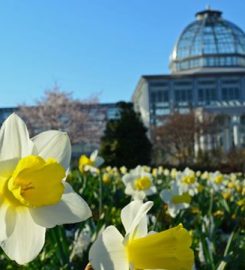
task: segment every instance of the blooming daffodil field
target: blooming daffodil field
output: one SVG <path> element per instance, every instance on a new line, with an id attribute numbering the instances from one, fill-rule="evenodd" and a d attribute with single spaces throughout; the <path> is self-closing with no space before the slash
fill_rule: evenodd
<path id="1" fill-rule="evenodd" d="M 221 172 L 196 172 L 188 168 L 182 171 L 160 167 L 154 168 L 139 166 L 131 170 L 125 167 L 117 168 L 103 167 L 103 160 L 96 151 L 89 156 L 82 155 L 74 167 L 70 169 L 71 147 L 67 134 L 60 131 L 45 131 L 30 139 L 25 123 L 16 114 L 12 114 L 2 125 L 0 132 L 0 269 L 37 269 L 41 270 L 66 269 L 120 270 L 159 269 L 178 270 L 207 269 L 215 270 L 230 269 L 244 269 L 244 254 L 245 242 L 244 238 L 245 182 L 243 173 L 222 174 Z"/>

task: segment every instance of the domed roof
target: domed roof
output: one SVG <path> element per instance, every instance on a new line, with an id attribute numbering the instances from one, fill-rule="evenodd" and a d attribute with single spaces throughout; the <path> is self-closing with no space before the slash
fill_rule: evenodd
<path id="1" fill-rule="evenodd" d="M 196 14 L 196 20 L 185 28 L 181 34 L 174 48 L 170 58 L 170 68 L 173 73 L 196 69 L 211 68 L 240 67 L 245 68 L 245 35 L 243 31 L 234 24 L 222 18 L 222 12 L 208 9 Z"/>

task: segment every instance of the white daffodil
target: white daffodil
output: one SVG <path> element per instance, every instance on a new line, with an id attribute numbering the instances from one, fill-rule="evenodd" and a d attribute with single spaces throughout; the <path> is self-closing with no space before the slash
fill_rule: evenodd
<path id="1" fill-rule="evenodd" d="M 168 211 L 171 217 L 176 217 L 176 216 L 180 211 L 181 209 L 185 209 L 189 207 L 190 206 L 191 198 L 191 197 L 188 192 L 181 193 L 183 192 L 177 182 L 172 182 L 170 189 L 165 189 L 161 191 L 160 196 L 163 201 L 168 204 Z"/>
<path id="2" fill-rule="evenodd" d="M 85 156 L 87 155 L 81 155 L 80 159 L 79 160 L 79 169 L 82 173 L 86 172 L 90 172 L 94 174 L 96 174 L 98 171 L 98 167 L 102 165 L 104 161 L 104 160 L 102 157 L 98 156 L 98 150 L 96 150 L 90 155 L 90 157 Z"/>
<path id="3" fill-rule="evenodd" d="M 187 168 L 182 172 L 178 172 L 176 178 L 176 180 L 178 183 L 179 188 L 183 191 L 181 192 L 184 193 L 188 192 L 190 196 L 193 196 L 198 193 L 198 190 L 199 184 L 197 181 L 196 176 L 194 171 L 188 168 Z"/>
<path id="4" fill-rule="evenodd" d="M 107 227 L 94 243 L 91 248 L 89 254 L 89 259 L 94 270 L 120 270 L 147 269 L 190 270 L 192 269 L 194 257 L 193 252 L 190 248 L 191 242 L 191 235 L 180 225 L 165 231 L 158 233 L 152 233 L 148 234 L 147 229 L 147 213 L 153 205 L 152 201 L 144 203 L 140 200 L 132 201 L 132 202 L 122 209 L 121 214 L 121 218 L 126 234 L 124 238 L 114 225 Z"/>
<path id="5" fill-rule="evenodd" d="M 127 195 L 131 195 L 134 199 L 138 199 L 143 200 L 145 197 L 153 194 L 156 193 L 156 188 L 153 184 L 153 179 L 152 175 L 148 172 L 145 171 L 145 167 L 139 166 L 137 166 L 137 167 L 126 174 L 122 177 L 122 180 L 126 187 L 125 192 Z"/>
<path id="6" fill-rule="evenodd" d="M 3 124 L 0 130 L 0 245 L 9 258 L 20 264 L 26 264 L 35 258 L 41 250 L 44 244 L 46 228 L 50 228 L 60 224 L 79 222 L 88 218 L 91 216 L 91 211 L 86 202 L 78 195 L 73 190 L 69 184 L 64 181 L 69 166 L 71 154 L 71 146 L 67 134 L 59 131 L 47 131 L 42 133 L 30 140 L 25 123 L 15 114 L 11 114 Z"/>
<path id="7" fill-rule="evenodd" d="M 213 173 L 209 173 L 209 177 L 207 181 L 207 185 L 215 192 L 220 192 L 224 190 L 227 182 L 226 176 L 221 173 L 218 171 L 217 171 Z"/>

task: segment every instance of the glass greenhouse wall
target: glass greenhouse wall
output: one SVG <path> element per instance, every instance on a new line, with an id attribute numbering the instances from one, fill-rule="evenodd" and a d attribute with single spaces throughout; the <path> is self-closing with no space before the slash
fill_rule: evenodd
<path id="1" fill-rule="evenodd" d="M 241 29 L 234 24 L 226 20 L 221 17 L 221 11 L 206 10 L 196 14 L 197 20 L 186 27 L 179 38 L 171 56 L 170 68 L 173 73 L 185 70 L 198 68 L 209 67 L 245 67 L 245 34 Z"/>

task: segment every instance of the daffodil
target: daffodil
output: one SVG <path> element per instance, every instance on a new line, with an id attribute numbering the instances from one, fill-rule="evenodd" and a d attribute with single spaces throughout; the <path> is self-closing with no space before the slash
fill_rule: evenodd
<path id="1" fill-rule="evenodd" d="M 147 213 L 154 203 L 150 202 L 143 203 L 140 199 L 132 202 L 121 210 L 121 216 L 122 223 L 126 232 L 125 237 L 119 232 L 115 226 L 110 226 L 105 229 L 92 246 L 89 253 L 89 258 L 94 270 L 121 270 L 146 269 L 191 270 L 192 268 L 194 259 L 193 252 L 190 248 L 192 240 L 190 234 L 185 230 L 181 224 L 168 230 L 158 233 L 153 232 L 148 235 L 147 228 Z"/>
<path id="2" fill-rule="evenodd" d="M 168 213 L 169 213 L 171 217 L 176 217 L 176 216 L 180 211 L 181 209 L 185 209 L 189 207 L 190 206 L 191 198 L 191 197 L 188 192 L 183 192 L 177 182 L 172 182 L 171 185 L 170 189 L 165 189 L 161 191 L 160 196 L 163 201 L 168 204 Z"/>
<path id="3" fill-rule="evenodd" d="M 75 193 L 70 185 L 65 180 L 69 167 L 71 152 L 71 146 L 67 134 L 59 131 L 45 131 L 30 140 L 25 123 L 15 114 L 11 114 L 3 124 L 0 131 L 0 245 L 9 258 L 20 264 L 26 264 L 35 258 L 41 250 L 44 244 L 46 228 L 50 228 L 60 224 L 79 222 L 86 219 L 91 216 L 91 211 L 87 204 L 79 195 Z"/>
<path id="4" fill-rule="evenodd" d="M 163 172 L 165 176 L 169 176 L 170 172 L 169 169 L 164 169 L 164 172 Z"/>
<path id="5" fill-rule="evenodd" d="M 95 175 L 98 171 L 98 167 L 102 165 L 104 161 L 104 160 L 102 157 L 98 156 L 98 152 L 96 149 L 89 157 L 85 155 L 81 155 L 80 159 L 79 160 L 79 169 L 82 173 L 87 172 L 95 173 Z"/>
<path id="6" fill-rule="evenodd" d="M 228 181 L 227 177 L 218 171 L 209 174 L 209 179 L 208 177 L 207 185 L 215 192 L 222 192 L 225 188 L 225 187 L 228 182 Z"/>
<path id="7" fill-rule="evenodd" d="M 108 173 L 104 173 L 102 177 L 102 180 L 104 184 L 108 184 L 112 181 L 110 180 L 114 177 L 112 175 Z"/>
<path id="8" fill-rule="evenodd" d="M 148 172 L 145 171 L 145 167 L 139 166 L 137 166 L 137 167 L 126 174 L 122 177 L 122 180 L 126 187 L 124 192 L 128 195 L 132 195 L 133 199 L 144 199 L 145 197 L 153 194 L 156 193 L 156 188 L 154 184 L 153 183 L 153 179 L 152 175 Z"/>
<path id="9" fill-rule="evenodd" d="M 194 171 L 188 168 L 184 168 L 186 169 L 182 172 L 178 172 L 176 178 L 177 181 L 182 193 L 189 193 L 190 196 L 192 196 L 198 193 L 198 189 L 199 185 L 196 178 L 195 173 Z"/>
<path id="10" fill-rule="evenodd" d="M 153 168 L 152 171 L 152 175 L 155 177 L 159 176 L 158 175 L 158 169 L 157 168 Z"/>
<path id="11" fill-rule="evenodd" d="M 206 180 L 208 180 L 209 176 L 209 173 L 206 171 L 201 174 L 201 179 Z"/>
<path id="12" fill-rule="evenodd" d="M 245 198 L 239 200 L 235 203 L 243 210 L 245 209 Z"/>
<path id="13" fill-rule="evenodd" d="M 127 172 L 127 168 L 125 166 L 121 166 L 120 169 L 121 174 L 126 174 Z"/>
<path id="14" fill-rule="evenodd" d="M 175 168 L 173 168 L 170 173 L 171 177 L 174 179 L 175 179 L 178 173 L 177 169 Z"/>

